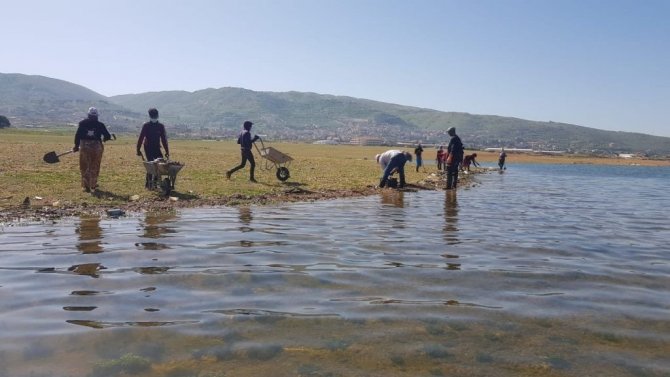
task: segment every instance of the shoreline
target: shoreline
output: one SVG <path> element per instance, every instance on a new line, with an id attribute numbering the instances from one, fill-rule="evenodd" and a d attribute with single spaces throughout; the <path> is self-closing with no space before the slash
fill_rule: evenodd
<path id="1" fill-rule="evenodd" d="M 118 210 L 122 211 L 121 217 L 127 214 L 138 214 L 150 212 L 167 212 L 187 208 L 193 208 L 234 207 L 256 205 L 262 206 L 285 203 L 312 202 L 326 200 L 353 198 L 375 195 L 386 191 L 415 192 L 422 190 L 434 191 L 443 189 L 441 185 L 444 181 L 438 174 L 430 173 L 426 179 L 416 183 L 408 183 L 403 189 L 379 188 L 373 185 L 369 185 L 361 189 L 347 189 L 312 191 L 296 187 L 288 188 L 281 192 L 256 195 L 238 194 L 216 198 L 179 199 L 174 201 L 171 197 L 157 197 L 128 202 L 118 205 L 94 204 L 82 203 L 53 206 L 46 203 L 42 204 L 19 205 L 0 207 L 0 226 L 13 226 L 43 224 L 49 222 L 55 222 L 66 217 L 96 216 L 119 217 L 114 215 Z M 471 185 L 471 176 L 487 172 L 483 171 L 472 172 L 459 180 L 459 188 Z"/>
<path id="2" fill-rule="evenodd" d="M 404 189 L 379 188 L 374 185 L 341 189 L 324 189 L 314 190 L 304 189 L 297 185 L 289 185 L 281 190 L 257 194 L 249 193 L 239 193 L 217 197 L 202 198 L 189 194 L 177 194 L 181 197 L 153 196 L 111 204 L 101 203 L 91 204 L 85 201 L 61 204 L 51 203 L 38 197 L 32 198 L 26 197 L 30 204 L 6 205 L 3 201 L 14 199 L 13 197 L 0 197 L 0 227 L 42 224 L 49 222 L 54 222 L 67 217 L 95 216 L 118 217 L 114 215 L 118 210 L 122 212 L 121 216 L 151 212 L 168 212 L 186 208 L 236 207 L 254 205 L 272 205 L 284 203 L 311 202 L 327 200 L 353 198 L 374 195 L 389 191 L 416 192 L 420 190 L 444 190 L 445 180 L 442 173 L 431 172 L 415 183 L 408 183 Z M 514 154 L 514 164 L 560 164 L 583 165 L 611 165 L 624 166 L 665 167 L 670 166 L 666 161 L 642 160 L 649 163 L 640 164 L 633 161 L 629 164 L 624 164 L 622 160 L 559 158 L 552 156 L 521 156 Z M 459 174 L 459 189 L 472 186 L 472 177 L 498 171 L 495 167 L 472 168 L 469 174 Z M 102 200 L 111 200 L 110 193 L 101 192 L 92 196 Z M 491 162 L 490 158 L 483 158 L 482 162 Z"/>

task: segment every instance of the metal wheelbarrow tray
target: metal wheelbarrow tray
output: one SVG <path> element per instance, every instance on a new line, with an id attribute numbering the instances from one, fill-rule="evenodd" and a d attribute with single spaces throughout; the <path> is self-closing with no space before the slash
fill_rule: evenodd
<path id="1" fill-rule="evenodd" d="M 158 184 L 152 180 L 150 183 L 150 189 L 157 189 L 159 184 L 161 189 L 166 196 L 169 195 L 172 190 L 174 190 L 177 173 L 186 165 L 175 161 L 166 161 L 158 159 L 153 161 L 144 161 L 143 164 L 147 173 L 152 175 L 159 180 Z"/>
<path id="2" fill-rule="evenodd" d="M 262 139 L 259 139 L 262 147 L 259 149 L 257 145 L 254 143 L 259 154 L 265 161 L 265 166 L 262 167 L 266 170 L 269 170 L 276 167 L 276 178 L 283 182 L 287 180 L 290 176 L 288 168 L 293 160 L 293 158 L 272 147 L 266 147 Z"/>

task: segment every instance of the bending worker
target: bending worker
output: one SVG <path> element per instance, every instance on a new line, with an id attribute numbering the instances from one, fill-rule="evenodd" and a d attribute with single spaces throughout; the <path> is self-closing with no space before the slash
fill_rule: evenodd
<path id="1" fill-rule="evenodd" d="M 393 150 L 389 150 L 376 156 L 376 159 L 383 171 L 382 177 L 380 180 L 379 187 L 381 188 L 385 187 L 388 179 L 391 174 L 395 172 L 399 172 L 399 188 L 404 187 L 406 183 L 405 181 L 404 166 L 407 161 L 412 162 L 412 154 L 405 151 Z"/>

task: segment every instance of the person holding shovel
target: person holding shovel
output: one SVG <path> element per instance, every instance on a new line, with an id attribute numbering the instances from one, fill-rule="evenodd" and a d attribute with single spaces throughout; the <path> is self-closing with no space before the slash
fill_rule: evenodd
<path id="1" fill-rule="evenodd" d="M 85 192 L 95 191 L 98 186 L 98 179 L 102 157 L 104 149 L 103 143 L 112 138 L 105 125 L 98 120 L 98 110 L 94 107 L 90 107 L 88 111 L 87 118 L 79 122 L 74 141 L 73 152 L 80 151 L 79 161 L 81 176 L 81 185 Z"/>
<path id="2" fill-rule="evenodd" d="M 150 121 L 143 124 L 137 143 L 136 150 L 138 156 L 142 156 L 141 147 L 144 146 L 144 150 L 147 161 L 153 161 L 159 158 L 164 158 L 161 148 L 161 143 L 165 151 L 165 158 L 169 160 L 169 150 L 165 128 L 165 127 L 162 123 L 158 121 L 159 115 L 157 108 L 150 108 L 148 111 Z M 158 178 L 146 173 L 145 186 L 148 189 L 152 187 L 151 182 Z"/>

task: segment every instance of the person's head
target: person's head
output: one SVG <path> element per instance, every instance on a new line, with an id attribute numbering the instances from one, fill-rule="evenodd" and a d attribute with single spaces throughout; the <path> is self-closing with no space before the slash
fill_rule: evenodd
<path id="1" fill-rule="evenodd" d="M 87 114 L 89 118 L 97 119 L 98 117 L 98 112 L 97 108 L 93 107 L 90 107 Z"/>
<path id="2" fill-rule="evenodd" d="M 473 158 L 476 158 L 477 156 L 476 152 L 475 154 L 474 152 L 472 155 Z"/>
<path id="3" fill-rule="evenodd" d="M 401 152 L 404 154 L 407 159 L 407 161 L 411 162 L 412 160 L 412 154 L 409 152 L 405 151 Z"/>
<path id="4" fill-rule="evenodd" d="M 455 127 L 451 127 L 447 129 L 447 133 L 451 136 L 452 136 L 452 137 L 456 135 L 456 131 Z"/>
<path id="5" fill-rule="evenodd" d="M 244 129 L 246 130 L 250 130 L 253 124 L 251 121 L 245 121 L 243 125 Z"/>
<path id="6" fill-rule="evenodd" d="M 439 147 L 439 150 L 443 150 L 443 146 L 441 144 Z"/>
<path id="7" fill-rule="evenodd" d="M 380 157 L 381 155 L 380 154 L 376 154 L 375 157 L 376 162 L 379 163 Z"/>
<path id="8" fill-rule="evenodd" d="M 151 121 L 153 122 L 157 122 L 159 117 L 159 114 L 157 109 L 155 108 L 150 108 L 148 111 L 149 116 Z"/>

